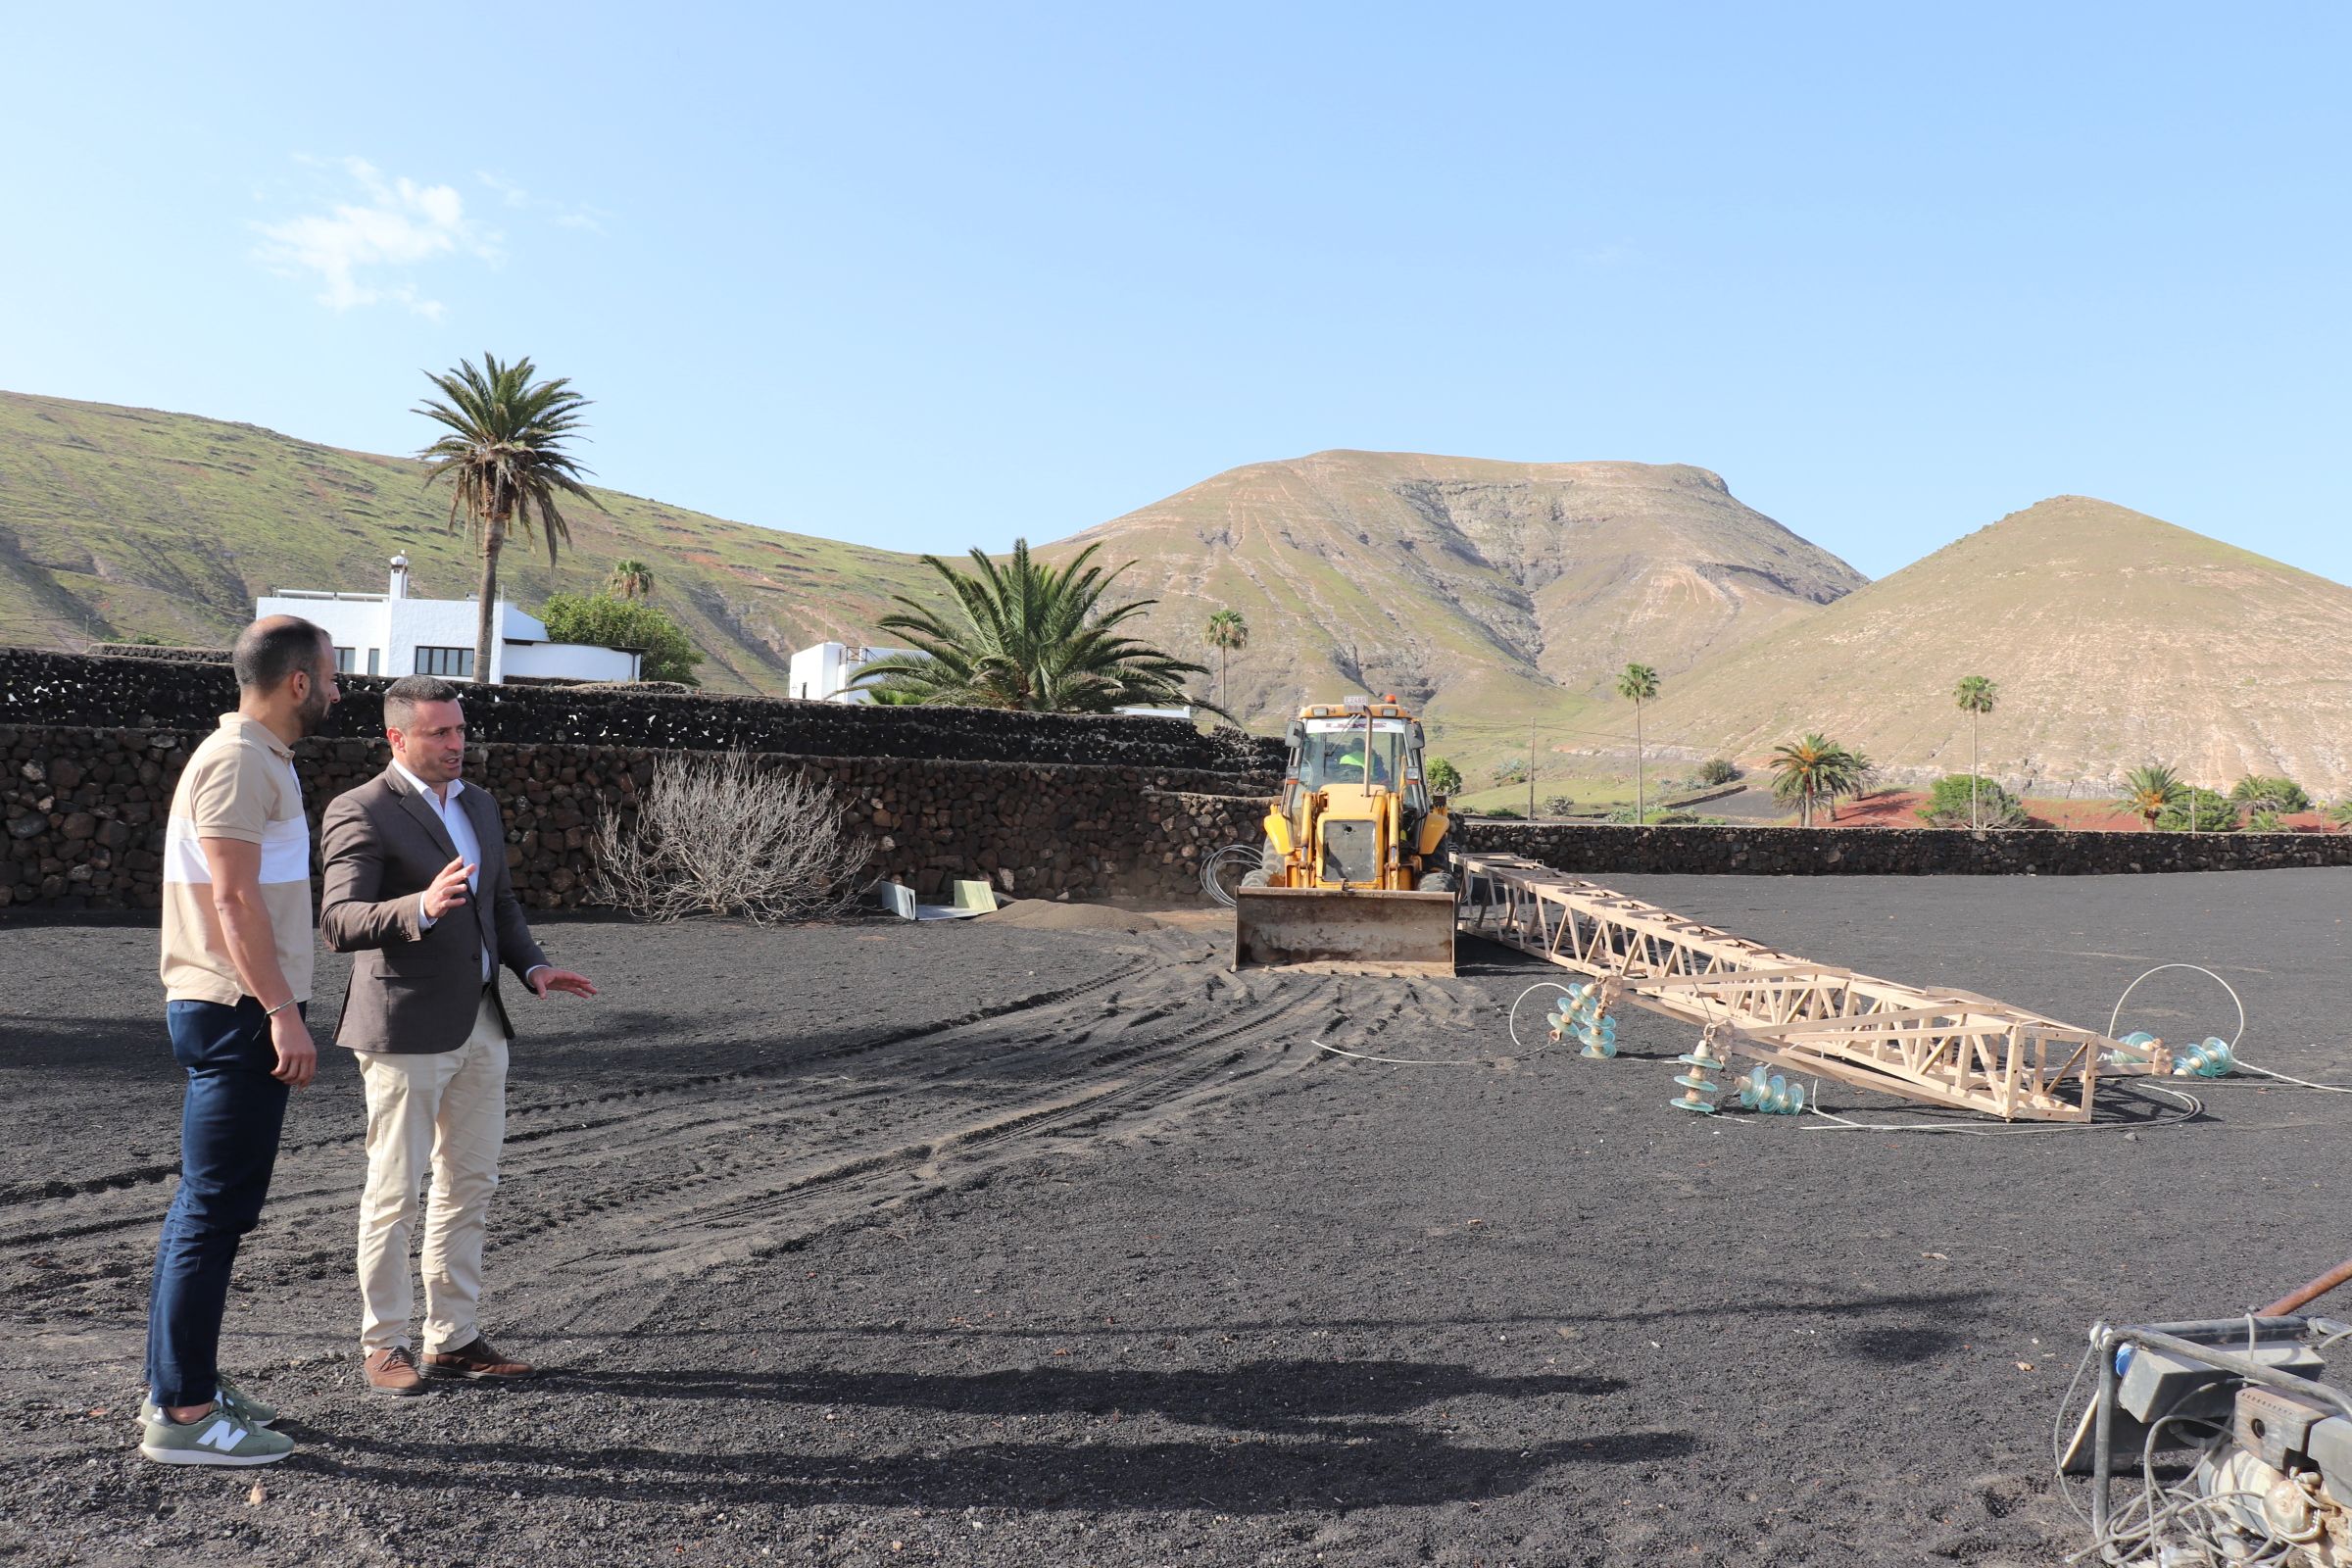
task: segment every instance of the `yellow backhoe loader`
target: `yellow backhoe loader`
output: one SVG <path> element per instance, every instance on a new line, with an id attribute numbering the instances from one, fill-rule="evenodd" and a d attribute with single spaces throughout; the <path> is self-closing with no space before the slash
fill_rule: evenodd
<path id="1" fill-rule="evenodd" d="M 1363 696 L 1303 709 L 1288 727 L 1289 757 L 1282 796 L 1264 819 L 1266 841 L 1260 867 L 1245 876 L 1236 894 L 1235 968 L 1308 966 L 1338 972 L 1395 975 L 1454 974 L 1455 895 L 1446 841 L 1450 819 L 1443 797 L 1432 797 L 1425 778 L 1423 726 L 1392 695 L 1376 702 Z"/>

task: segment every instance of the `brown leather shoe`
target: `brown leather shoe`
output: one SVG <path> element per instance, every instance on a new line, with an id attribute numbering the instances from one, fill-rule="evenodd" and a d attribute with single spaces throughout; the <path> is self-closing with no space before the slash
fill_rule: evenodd
<path id="1" fill-rule="evenodd" d="M 536 1368 L 501 1355 L 484 1337 L 478 1337 L 468 1345 L 452 1350 L 425 1353 L 420 1362 L 423 1376 L 434 1378 L 457 1378 L 485 1381 L 516 1381 L 534 1376 Z"/>
<path id="2" fill-rule="evenodd" d="M 392 1396 L 414 1396 L 426 1393 L 414 1355 L 408 1348 L 399 1347 L 369 1352 L 364 1360 L 364 1379 L 370 1393 Z"/>

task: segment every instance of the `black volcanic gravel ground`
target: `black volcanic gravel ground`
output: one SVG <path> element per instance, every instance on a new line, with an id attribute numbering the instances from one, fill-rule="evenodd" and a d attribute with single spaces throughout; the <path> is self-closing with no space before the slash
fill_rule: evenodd
<path id="1" fill-rule="evenodd" d="M 1546 968 L 1478 946 L 1452 983 L 1225 974 L 1209 932 L 1053 933 L 986 924 L 783 931 L 555 924 L 548 946 L 611 987 L 599 1004 L 532 1010 L 516 1061 L 507 1183 L 494 1205 L 488 1320 L 502 1346 L 563 1369 L 530 1389 L 374 1401 L 354 1381 L 350 1227 L 360 1172 L 357 1075 L 341 1060 L 296 1105 L 271 1209 L 241 1261 L 227 1354 L 305 1445 L 289 1463 L 254 1472 L 162 1471 L 131 1451 L 144 1278 L 173 1152 L 175 1091 L 152 981 L 152 933 L 120 927 L 0 927 L 0 1561 L 179 1563 L 2051 1563 L 2082 1543 L 2046 1478 L 2049 1423 L 2090 1320 L 2238 1311 L 2352 1252 L 2343 1176 L 2352 1100 L 2236 1082 L 2195 1086 L 2209 1111 L 2188 1124 L 2119 1092 L 2115 1127 L 1993 1138 L 1833 1132 L 1790 1118 L 1693 1119 L 1665 1105 L 1688 1031 L 1633 1010 L 1612 1063 L 1510 1049 L 1502 1008 Z M 2167 959 L 2209 963 L 2245 991 L 2250 1060 L 2352 1084 L 2344 960 L 2352 872 L 2279 872 L 2123 879 L 1619 879 L 1621 889 L 1821 960 L 1994 995 L 2095 1028 L 2133 974 Z M 2176 1037 L 2230 1032 L 2228 999 L 2193 975 L 2147 984 L 2127 1021 Z M 1323 1054 L 1311 1041 L 1458 1064 L 1389 1067 Z M 1832 1109 L 1897 1120 L 1909 1113 L 1832 1087 Z"/>

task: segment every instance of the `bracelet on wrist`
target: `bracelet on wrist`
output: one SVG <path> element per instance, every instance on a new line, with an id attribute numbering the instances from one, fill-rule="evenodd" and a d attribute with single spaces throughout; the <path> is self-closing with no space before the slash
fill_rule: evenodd
<path id="1" fill-rule="evenodd" d="M 277 1014 L 294 1007 L 298 1004 L 299 998 L 290 998 L 274 1006 L 265 1008 L 265 1019 L 272 1018 Z"/>

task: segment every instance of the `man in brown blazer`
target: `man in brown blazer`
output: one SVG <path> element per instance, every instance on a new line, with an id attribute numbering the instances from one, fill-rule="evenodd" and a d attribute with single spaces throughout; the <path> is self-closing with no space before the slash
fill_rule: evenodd
<path id="1" fill-rule="evenodd" d="M 330 803 L 321 827 L 325 876 L 319 927 L 329 949 L 357 954 L 335 1041 L 357 1054 L 367 1097 L 368 1168 L 359 1226 L 363 1374 L 370 1391 L 394 1396 L 422 1393 L 422 1376 L 513 1381 L 534 1370 L 493 1349 L 478 1321 L 487 1203 L 497 1184 L 511 1026 L 499 990 L 499 969 L 511 968 L 533 993 L 596 994 L 584 976 L 553 966 L 532 937 L 509 877 L 502 813 L 487 794 L 461 781 L 466 733 L 458 687 L 430 676 L 395 680 L 384 698 L 384 721 L 394 760 L 384 773 Z M 423 1214 L 424 1351 L 420 1363 L 412 1348 L 409 1244 L 428 1169 L 432 1191 Z"/>

